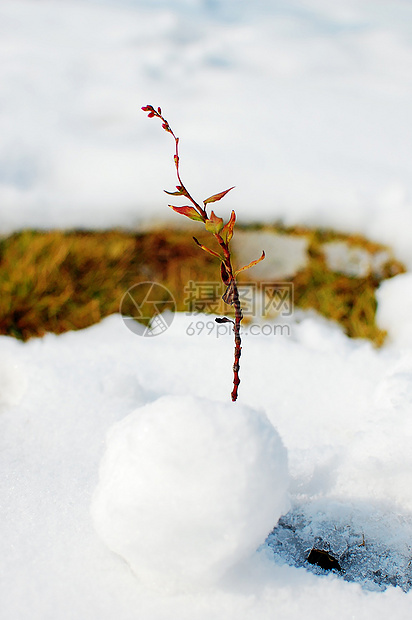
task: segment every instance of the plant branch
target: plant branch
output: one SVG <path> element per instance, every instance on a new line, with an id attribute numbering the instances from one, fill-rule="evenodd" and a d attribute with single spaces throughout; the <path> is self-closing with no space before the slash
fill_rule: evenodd
<path id="1" fill-rule="evenodd" d="M 203 219 L 207 220 L 207 212 L 195 201 L 186 188 L 181 178 L 180 171 L 179 141 L 179 139 L 175 134 L 167 121 L 161 113 L 161 109 L 159 106 L 156 111 L 154 107 L 149 105 L 142 108 L 143 111 L 149 112 L 148 116 L 149 118 L 156 117 L 162 121 L 162 127 L 166 132 L 171 134 L 175 142 L 175 146 L 174 163 L 175 165 L 177 178 L 179 182 L 177 189 L 179 189 L 181 194 L 190 200 Z"/>
<path id="2" fill-rule="evenodd" d="M 179 139 L 172 130 L 167 120 L 162 115 L 160 106 L 157 110 L 152 106 L 148 105 L 141 109 L 148 113 L 148 118 L 157 117 L 161 119 L 163 129 L 172 135 L 175 141 L 175 149 L 174 160 L 177 178 L 179 183 L 176 187 L 177 192 L 165 192 L 171 195 L 183 196 L 189 199 L 193 206 L 176 207 L 169 205 L 177 212 L 193 220 L 199 220 L 204 223 L 207 231 L 211 232 L 217 241 L 223 253 L 223 256 L 203 245 L 193 236 L 194 241 L 205 251 L 221 260 L 221 278 L 226 287 L 225 293 L 222 297 L 223 301 L 229 305 L 233 305 L 235 309 L 235 321 L 226 318 L 215 319 L 218 323 L 232 321 L 235 341 L 233 372 L 233 389 L 231 395 L 232 401 L 236 401 L 238 394 L 241 348 L 241 323 L 243 316 L 236 279 L 237 273 L 253 266 L 262 260 L 265 256 L 263 251 L 261 257 L 237 271 L 233 269 L 229 244 L 232 238 L 236 217 L 234 210 L 228 222 L 224 226 L 222 218 L 217 217 L 212 210 L 209 218 L 206 209 L 206 205 L 221 200 L 233 187 L 211 196 L 203 201 L 203 208 L 193 198 L 183 184 L 180 174 Z"/>

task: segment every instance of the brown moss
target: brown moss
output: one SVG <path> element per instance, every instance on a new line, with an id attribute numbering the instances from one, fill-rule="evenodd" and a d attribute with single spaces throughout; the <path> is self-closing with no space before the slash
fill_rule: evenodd
<path id="1" fill-rule="evenodd" d="M 346 236 L 342 234 L 322 231 L 313 231 L 309 234 L 309 262 L 307 267 L 299 272 L 293 280 L 294 284 L 294 301 L 297 306 L 304 309 L 312 308 L 328 318 L 336 321 L 344 327 L 345 331 L 350 337 L 371 339 L 378 347 L 383 343 L 386 333 L 378 328 L 375 321 L 376 304 L 375 292 L 380 283 L 384 279 L 405 271 L 404 265 L 392 258 L 384 265 L 380 275 L 372 274 L 361 278 L 353 277 L 328 269 L 326 263 L 322 245 L 325 241 L 338 240 L 344 241 L 349 245 L 355 245 L 366 250 L 372 254 L 387 249 L 379 244 L 370 241 L 358 235 L 350 235 Z"/>
<path id="2" fill-rule="evenodd" d="M 140 282 L 156 281 L 168 288 L 176 299 L 178 311 L 186 310 L 184 288 L 190 280 L 197 282 L 218 282 L 219 267 L 215 258 L 201 251 L 194 243 L 189 232 L 170 229 L 137 234 L 119 231 L 89 232 L 81 231 L 61 232 L 22 231 L 0 241 L 0 333 L 14 336 L 24 340 L 50 332 L 58 333 L 86 327 L 119 310 L 120 301 L 128 288 Z M 385 249 L 359 236 L 348 236 L 330 231 L 311 230 L 304 228 L 264 227 L 284 234 L 305 235 L 309 240 L 309 264 L 293 278 L 295 306 L 303 308 L 313 308 L 328 318 L 338 321 L 349 336 L 369 338 L 378 345 L 383 342 L 384 334 L 375 324 L 376 299 L 375 290 L 382 279 L 404 271 L 404 266 L 394 260 L 389 260 L 381 276 L 354 278 L 330 271 L 326 265 L 321 245 L 326 241 L 339 239 L 364 248 L 373 253 Z M 209 235 L 196 231 L 196 235 L 202 243 L 209 244 Z M 253 271 L 246 273 L 252 282 Z"/>

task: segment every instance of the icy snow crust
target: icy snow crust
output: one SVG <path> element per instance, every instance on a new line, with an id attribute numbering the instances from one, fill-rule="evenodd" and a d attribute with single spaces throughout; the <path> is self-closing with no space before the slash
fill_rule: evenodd
<path id="1" fill-rule="evenodd" d="M 107 451 L 100 469 L 99 485 L 92 502 L 92 512 L 97 531 L 109 547 L 127 560 L 138 577 L 151 587 L 185 589 L 193 583 L 202 584 L 216 582 L 228 568 L 245 558 L 251 556 L 289 506 L 287 495 L 288 481 L 286 451 L 272 425 L 263 414 L 241 405 L 219 403 L 190 396 L 167 396 L 134 411 L 110 430 Z"/>
<path id="2" fill-rule="evenodd" d="M 171 595 L 166 585 L 153 591 L 129 569 L 130 549 L 122 556 L 111 551 L 97 535 L 89 512 L 109 429 L 109 447 L 125 440 L 118 435 L 127 426 L 139 428 L 139 411 L 155 414 L 147 429 L 153 433 L 160 419 L 159 403 L 167 404 L 170 416 L 186 409 L 171 404 L 191 402 L 206 426 L 204 403 L 216 400 L 216 411 L 230 410 L 232 337 L 186 336 L 188 316 L 177 314 L 171 327 L 158 338 L 143 338 L 130 333 L 117 314 L 86 330 L 20 343 L 4 336 L 0 340 L 3 355 L 10 361 L 10 376 L 1 384 L 4 395 L 11 386 L 12 399 L 4 399 L 0 419 L 1 455 L 1 565 L 0 594 L 4 616 L 12 620 L 34 618 L 132 619 L 138 614 L 149 620 L 177 618 L 206 620 L 226 618 L 270 620 L 274 613 L 283 619 L 314 618 L 343 618 L 409 618 L 412 608 L 411 574 L 412 506 L 412 417 L 412 349 L 391 344 L 378 352 L 367 342 L 349 340 L 337 327 L 308 314 L 291 324 L 291 336 L 246 336 L 244 341 L 239 409 L 242 432 L 246 408 L 264 410 L 288 451 L 291 505 L 265 542 L 266 517 L 260 528 L 259 552 L 251 555 L 224 550 L 227 573 L 217 571 L 214 584 L 204 577 L 213 568 L 212 551 L 222 544 L 211 537 L 211 550 L 205 548 L 199 529 L 209 536 L 212 524 L 193 514 L 187 503 L 181 516 L 183 524 L 190 513 L 197 526 L 190 531 L 189 562 L 196 561 L 196 545 L 208 564 L 202 577 Z M 311 547 L 328 550 L 341 562 L 342 572 L 329 573 L 305 561 Z M 173 562 L 172 551 L 188 554 L 185 532 L 174 529 L 174 537 L 164 541 L 166 561 Z M 236 520 L 241 512 L 230 505 L 241 484 L 235 480 L 232 491 L 218 505 Z M 137 564 L 152 542 L 137 540 L 139 552 L 131 558 Z M 133 449 L 124 447 L 118 467 L 133 456 Z M 245 488 L 261 497 L 264 479 L 251 491 L 248 480 Z M 150 463 L 146 484 L 155 477 L 155 458 Z M 159 471 L 164 475 L 166 455 L 160 455 Z M 186 472 L 192 484 L 199 469 Z M 225 423 L 228 431 L 236 425 L 231 416 Z M 274 527 L 281 508 L 272 509 Z M 165 488 L 166 501 L 171 502 L 172 494 Z M 252 535 L 245 534 L 249 552 Z M 239 472 L 246 477 L 246 468 L 243 462 Z M 132 494 L 133 510 L 139 505 Z M 211 506 L 202 509 L 206 518 Z M 20 385 L 19 403 L 15 386 Z M 136 453 L 136 464 L 144 457 Z M 177 504 L 172 519 L 180 512 Z M 263 507 L 274 500 L 266 498 Z"/>

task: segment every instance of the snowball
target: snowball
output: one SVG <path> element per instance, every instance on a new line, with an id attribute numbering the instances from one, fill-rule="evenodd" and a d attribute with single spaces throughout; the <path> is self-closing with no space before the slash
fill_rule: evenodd
<path id="1" fill-rule="evenodd" d="M 389 337 L 391 341 L 402 346 L 408 346 L 412 345 L 412 274 L 404 273 L 381 283 L 376 293 L 378 304 L 376 317 L 377 323 L 381 328 L 387 330 Z"/>
<path id="2" fill-rule="evenodd" d="M 186 396 L 166 396 L 140 408 L 112 427 L 107 438 L 107 449 L 100 468 L 100 480 L 92 501 L 91 512 L 97 532 L 110 549 L 122 556 L 140 579 L 149 585 L 180 589 L 190 584 L 208 584 L 214 582 L 231 566 L 253 554 L 288 508 L 287 490 L 288 480 L 286 451 L 276 431 L 264 414 L 239 404 L 227 404 Z"/>

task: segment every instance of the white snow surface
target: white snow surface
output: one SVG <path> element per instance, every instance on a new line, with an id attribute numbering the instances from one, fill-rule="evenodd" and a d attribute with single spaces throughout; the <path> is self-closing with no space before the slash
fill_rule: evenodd
<path id="1" fill-rule="evenodd" d="M 388 332 L 388 338 L 389 342 L 396 342 L 401 346 L 412 345 L 412 273 L 404 273 L 381 283 L 376 293 L 378 304 L 376 319 L 379 326 Z"/>
<path id="2" fill-rule="evenodd" d="M 92 503 L 92 512 L 96 529 L 108 547 L 126 559 L 138 577 L 147 585 L 165 589 L 185 589 L 193 584 L 215 583 L 232 566 L 253 554 L 289 507 L 287 495 L 288 481 L 286 452 L 273 426 L 262 413 L 241 405 L 218 403 L 208 399 L 199 399 L 192 396 L 166 396 L 137 410 L 112 428 L 108 438 L 108 447 L 101 466 L 99 484 Z"/>
<path id="3" fill-rule="evenodd" d="M 213 328 L 187 331 L 193 318 L 178 313 L 166 333 L 150 338 L 131 333 L 117 314 L 88 329 L 21 342 L 0 336 L 0 615 L 8 620 L 113 620 L 171 620 L 241 620 L 385 619 L 409 620 L 412 612 L 412 287 L 410 273 L 382 284 L 378 293 L 378 322 L 388 333 L 388 343 L 378 351 L 369 342 L 349 340 L 338 327 L 310 313 L 295 313 L 283 335 L 268 326 L 264 333 L 244 331 L 239 402 L 230 404 L 233 355 L 232 334 L 222 335 L 210 317 L 195 317 Z M 223 216 L 235 208 L 240 219 L 327 226 L 357 232 L 391 245 L 399 257 L 412 267 L 411 145 L 410 132 L 412 41 L 412 6 L 407 0 L 328 3 L 323 0 L 168 0 L 0 0 L 0 234 L 29 227 L 143 227 L 180 219 L 167 208 L 163 190 L 175 187 L 171 139 L 139 110 L 146 103 L 160 104 L 181 139 L 182 174 L 193 193 L 203 198 L 232 185 L 238 185 L 218 206 Z M 98 469 L 109 457 L 118 428 L 134 426 L 146 410 L 160 415 L 159 403 L 189 402 L 203 415 L 204 403 L 214 401 L 213 411 L 237 411 L 263 411 L 288 454 L 290 509 L 281 508 L 280 489 L 262 500 L 264 527 L 248 514 L 243 521 L 257 529 L 238 540 L 242 509 L 229 505 L 243 482 L 237 479 L 218 507 L 232 515 L 237 550 L 225 548 L 212 582 L 212 553 L 223 541 L 213 540 L 204 553 L 203 577 L 172 593 L 156 567 L 157 592 L 147 587 L 148 561 L 140 564 L 129 544 L 113 553 L 98 535 L 90 511 L 96 489 L 105 488 Z M 270 466 L 252 492 L 262 495 L 272 479 L 270 464 L 281 452 L 279 444 L 271 456 L 263 452 L 253 471 L 241 463 L 245 493 L 266 459 Z M 328 552 L 338 559 L 343 571 L 327 572 L 306 562 L 312 547 Z M 192 524 L 190 551 L 197 563 L 203 544 L 200 518 Z M 165 544 L 168 561 L 187 544 L 182 531 Z M 164 498 L 172 499 L 173 467 L 163 483 Z M 121 453 L 128 471 L 135 466 L 130 449 Z M 155 436 L 145 455 L 153 469 Z M 132 492 L 125 512 L 139 506 Z M 228 462 L 241 458 L 230 446 Z M 184 409 L 171 405 L 168 410 L 177 417 Z M 118 493 L 108 490 L 109 501 L 117 501 Z M 266 522 L 273 501 L 273 524 Z M 147 536 L 138 549 L 150 549 Z M 198 469 L 186 471 L 193 482 Z M 157 462 L 165 477 L 166 462 Z M 187 504 L 181 524 L 191 512 Z M 229 416 L 227 430 L 236 426 Z"/>
<path id="4" fill-rule="evenodd" d="M 0 0 L 0 171 L 1 233 L 25 227 L 141 227 L 179 218 L 168 208 L 163 189 L 173 190 L 175 184 L 171 138 L 163 132 L 156 119 L 148 120 L 139 108 L 149 103 L 161 107 L 181 139 L 182 172 L 185 182 L 199 200 L 233 185 L 237 188 L 221 203 L 220 212 L 228 217 L 233 207 L 242 221 L 283 219 L 287 224 L 313 224 L 362 233 L 395 246 L 400 258 L 412 265 L 412 253 L 408 232 L 412 224 L 412 151 L 410 132 L 412 45 L 412 7 L 409 0 L 343 0 L 338 3 L 321 0 L 150 0 Z"/>
<path id="5" fill-rule="evenodd" d="M 0 337 L 2 356 L 10 361 L 10 373 L 1 386 L 6 394 L 9 385 L 14 398 L 3 404 L 0 415 L 1 579 L 2 616 L 11 620 L 60 618 L 164 620 L 174 618 L 203 620 L 273 618 L 297 619 L 334 618 L 409 618 L 411 613 L 412 459 L 411 455 L 412 349 L 396 342 L 379 351 L 366 341 L 349 340 L 337 327 L 313 315 L 296 316 L 289 335 L 244 335 L 239 403 L 230 403 L 233 345 L 231 334 L 217 338 L 216 333 L 187 336 L 188 316 L 178 313 L 168 331 L 153 338 L 137 336 L 127 329 L 117 314 L 86 330 L 21 343 L 9 337 Z M 203 578 L 172 594 L 164 581 L 156 591 L 146 586 L 118 553 L 113 553 L 96 533 L 89 509 L 98 484 L 99 466 L 106 452 L 106 433 L 112 457 L 117 442 L 127 444 L 123 431 L 130 427 L 131 444 L 120 453 L 119 472 L 127 460 L 142 483 L 138 463 L 150 463 L 145 490 L 155 473 L 154 453 L 163 404 L 165 427 L 171 435 L 170 455 L 178 456 L 167 416 L 180 416 L 180 403 L 191 403 L 208 430 L 220 412 L 228 411 L 227 429 L 236 427 L 232 412 L 239 406 L 239 427 L 244 424 L 246 408 L 264 410 L 288 451 L 291 507 L 265 543 L 266 521 L 260 530 L 259 551 L 235 564 L 212 584 Z M 329 548 L 346 572 L 328 573 L 305 562 L 311 547 Z M 208 563 L 217 540 L 204 552 L 201 521 L 192 514 L 196 527 L 189 529 L 191 554 L 197 542 Z M 153 415 L 147 427 L 152 439 L 131 464 L 133 441 L 141 442 L 141 416 Z M 234 514 L 235 538 L 241 509 L 229 506 L 241 483 L 239 479 L 215 508 Z M 175 480 L 165 472 L 167 455 L 159 455 L 158 471 L 166 477 L 159 488 L 170 503 Z M 184 532 L 175 532 L 167 543 L 175 550 L 185 549 Z M 138 540 L 136 550 L 147 551 L 157 541 Z M 253 493 L 261 494 L 272 475 L 268 471 Z M 181 516 L 183 525 L 193 509 L 186 503 Z M 130 505 L 132 512 L 139 504 L 131 488 Z M 204 407 L 210 408 L 216 401 L 210 421 L 206 421 Z M 192 431 L 179 425 L 176 431 L 193 437 Z M 198 468 L 186 472 L 193 485 Z M 231 565 L 236 557 L 226 550 L 223 554 Z M 246 463 L 240 464 L 240 474 L 248 477 Z M 171 515 L 171 526 L 175 525 L 179 507 Z M 106 497 L 119 498 L 118 491 L 110 491 Z M 279 515 L 280 506 L 273 514 L 273 527 Z M 148 495 L 148 508 L 157 495 Z M 201 508 L 206 516 L 214 507 Z M 120 538 L 126 540 L 130 524 Z M 171 561 L 167 547 L 164 559 Z M 229 462 L 237 460 L 230 451 Z M 275 499 L 266 498 L 265 507 Z M 209 487 L 209 498 L 216 492 Z"/>

